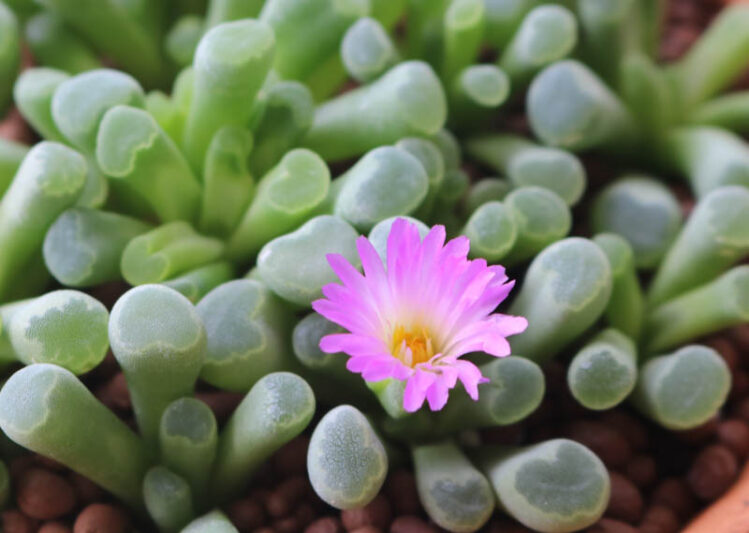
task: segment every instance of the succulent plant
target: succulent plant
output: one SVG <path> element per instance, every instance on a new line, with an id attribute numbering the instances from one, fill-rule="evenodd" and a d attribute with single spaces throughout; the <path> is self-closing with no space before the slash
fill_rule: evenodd
<path id="1" fill-rule="evenodd" d="M 580 0 L 565 3 L 530 0 L 219 0 L 194 3 L 48 0 L 0 2 L 0 114 L 12 103 L 43 140 L 33 146 L 0 139 L 0 366 L 8 376 L 0 392 L 0 427 L 11 440 L 92 479 L 165 533 L 238 532 L 220 509 L 244 491 L 274 452 L 308 430 L 307 475 L 316 494 L 335 509 L 357 509 L 374 500 L 394 464 L 412 467 L 422 505 L 434 524 L 457 533 L 477 532 L 498 511 L 539 532 L 564 533 L 586 528 L 602 517 L 612 486 L 603 463 L 589 448 L 564 438 L 502 447 L 488 444 L 489 429 L 523 423 L 547 397 L 548 364 L 563 365 L 570 396 L 584 408 L 599 412 L 627 402 L 649 420 L 671 431 L 694 428 L 716 415 L 730 390 L 731 372 L 717 352 L 695 342 L 749 318 L 749 146 L 749 97 L 746 92 L 721 94 L 747 65 L 749 7 L 727 6 L 684 58 L 665 66 L 657 63 L 658 4 L 628 0 Z M 94 397 L 86 384 L 110 348 L 126 379 L 135 417 L 134 431 Z M 205 385 L 245 396 L 226 422 L 195 396 Z M 621 172 L 599 180 L 583 151 L 605 154 Z M 665 176 L 680 176 L 697 202 L 688 216 Z M 39 65 L 19 73 L 20 41 L 26 42 Z M 9 473 L 0 461 L 0 505 L 9 497 Z M 95 296 L 112 287 L 119 295 L 110 312 Z M 523 104 L 529 128 L 515 127 L 516 104 Z"/>

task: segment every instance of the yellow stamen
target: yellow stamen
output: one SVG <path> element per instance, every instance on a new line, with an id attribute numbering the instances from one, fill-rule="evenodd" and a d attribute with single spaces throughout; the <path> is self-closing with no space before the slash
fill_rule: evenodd
<path id="1" fill-rule="evenodd" d="M 429 361 L 435 354 L 432 340 L 426 329 L 422 327 L 412 329 L 407 331 L 403 326 L 398 326 L 394 329 L 391 350 L 393 355 L 406 365 L 413 368 L 418 364 Z"/>

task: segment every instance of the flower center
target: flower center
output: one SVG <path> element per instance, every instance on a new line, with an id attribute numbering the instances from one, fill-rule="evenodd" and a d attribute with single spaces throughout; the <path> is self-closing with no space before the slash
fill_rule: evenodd
<path id="1" fill-rule="evenodd" d="M 392 354 L 407 366 L 414 368 L 417 364 L 429 361 L 435 354 L 432 339 L 424 327 L 407 330 L 402 326 L 397 326 L 393 332 L 392 347 Z"/>

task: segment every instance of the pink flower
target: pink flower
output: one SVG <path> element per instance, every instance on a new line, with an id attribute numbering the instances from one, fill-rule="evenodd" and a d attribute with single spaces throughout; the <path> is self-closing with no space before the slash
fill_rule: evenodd
<path id="1" fill-rule="evenodd" d="M 414 412 L 427 400 L 432 410 L 439 410 L 446 404 L 449 390 L 460 380 L 470 397 L 478 400 L 478 384 L 487 382 L 476 365 L 459 357 L 465 354 L 480 351 L 499 357 L 510 355 L 510 345 L 505 337 L 525 331 L 527 324 L 526 318 L 492 313 L 514 286 L 501 266 L 488 266 L 484 259 L 468 260 L 469 242 L 463 235 L 446 243 L 444 226 L 434 226 L 421 242 L 416 225 L 399 218 L 393 224 L 387 241 L 387 268 L 367 237 L 358 237 L 357 247 L 363 266 L 364 276 L 340 254 L 329 254 L 327 260 L 344 285 L 331 283 L 321 289 L 325 298 L 314 301 L 312 307 L 324 317 L 349 331 L 345 333 L 327 335 L 320 340 L 320 349 L 327 353 L 345 352 L 350 356 L 346 367 L 371 382 L 391 378 L 406 381 L 403 403 L 405 411 Z"/>

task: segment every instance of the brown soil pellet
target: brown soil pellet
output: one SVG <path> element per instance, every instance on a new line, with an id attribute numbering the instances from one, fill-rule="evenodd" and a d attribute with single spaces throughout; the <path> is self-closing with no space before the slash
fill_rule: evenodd
<path id="1" fill-rule="evenodd" d="M 404 515 L 396 518 L 392 523 L 389 529 L 390 533 L 437 533 L 437 529 L 434 526 L 417 516 L 411 515 Z"/>
<path id="2" fill-rule="evenodd" d="M 668 478 L 661 481 L 654 490 L 651 499 L 652 503 L 668 507 L 675 512 L 683 519 L 689 518 L 697 506 L 697 502 L 686 481 L 680 478 Z"/>
<path id="3" fill-rule="evenodd" d="M 273 521 L 272 526 L 273 530 L 279 533 L 297 533 L 302 531 L 301 525 L 295 517 L 285 517 Z"/>
<path id="4" fill-rule="evenodd" d="M 412 472 L 404 469 L 400 469 L 391 473 L 387 480 L 385 489 L 388 497 L 394 508 L 395 513 L 399 515 L 417 514 L 421 512 L 421 506 L 416 486 L 415 478 Z"/>
<path id="5" fill-rule="evenodd" d="M 719 496 L 728 489 L 737 476 L 739 467 L 736 457 L 727 447 L 720 445 L 713 445 L 700 452 L 687 474 L 687 480 L 691 489 L 697 497 L 705 501 L 711 501 Z"/>
<path id="6" fill-rule="evenodd" d="M 498 518 L 491 521 L 486 528 L 487 533 L 534 533 L 532 529 L 527 528 L 521 524 L 506 518 Z"/>
<path id="7" fill-rule="evenodd" d="M 749 397 L 742 399 L 735 403 L 732 409 L 733 414 L 737 417 L 748 423 L 749 423 Z"/>
<path id="8" fill-rule="evenodd" d="M 554 360 L 543 366 L 543 370 L 547 392 L 553 394 L 557 394 L 566 392 L 568 388 L 567 383 L 567 369 L 565 365 L 558 361 Z"/>
<path id="9" fill-rule="evenodd" d="M 100 385 L 104 383 L 121 370 L 110 348 L 106 353 L 105 357 L 99 365 L 83 376 L 85 381 Z M 116 301 L 129 287 L 125 282 L 113 282 L 88 290 L 89 294 L 96 298 L 110 310 Z"/>
<path id="10" fill-rule="evenodd" d="M 17 483 L 23 473 L 31 467 L 36 465 L 36 456 L 27 454 L 19 456 L 13 459 L 8 466 L 10 476 L 15 483 Z"/>
<path id="11" fill-rule="evenodd" d="M 610 472 L 609 475 L 611 483 L 611 494 L 608 507 L 605 514 L 610 517 L 624 521 L 631 524 L 635 524 L 640 519 L 644 505 L 642 496 L 638 488 L 628 479 L 622 475 L 616 472 Z"/>
<path id="12" fill-rule="evenodd" d="M 639 527 L 639 533 L 677 533 L 680 528 L 680 522 L 676 513 L 671 509 L 665 506 L 655 505 L 647 510 Z"/>
<path id="13" fill-rule="evenodd" d="M 624 469 L 625 474 L 634 484 L 640 488 L 646 488 L 653 484 L 657 476 L 657 465 L 655 459 L 648 455 L 636 455 L 628 462 Z"/>
<path id="14" fill-rule="evenodd" d="M 717 351 L 728 367 L 732 372 L 737 370 L 740 368 L 741 362 L 738 352 L 733 342 L 722 336 L 711 338 L 705 343 L 716 351 Z"/>
<path id="15" fill-rule="evenodd" d="M 749 391 L 749 373 L 742 370 L 732 372 L 732 386 L 729 395 L 729 399 L 736 399 L 745 397 Z"/>
<path id="16" fill-rule="evenodd" d="M 2 533 L 34 533 L 36 530 L 36 521 L 26 516 L 17 510 L 13 509 L 14 510 L 7 510 L 2 512 Z"/>
<path id="17" fill-rule="evenodd" d="M 639 420 L 627 413 L 621 410 L 607 411 L 601 418 L 601 422 L 616 429 L 630 444 L 634 450 L 642 451 L 649 446 L 649 435 L 647 429 Z"/>
<path id="18" fill-rule="evenodd" d="M 376 527 L 369 525 L 368 526 L 364 526 L 352 531 L 351 533 L 383 533 L 383 530 L 380 529 Z"/>
<path id="19" fill-rule="evenodd" d="M 307 502 L 302 502 L 294 511 L 293 515 L 299 522 L 302 527 L 306 527 L 308 525 L 313 522 L 317 514 L 315 508 L 311 503 Z"/>
<path id="20" fill-rule="evenodd" d="M 341 533 L 343 529 L 341 522 L 337 518 L 328 516 L 317 519 L 304 529 L 304 533 Z"/>
<path id="21" fill-rule="evenodd" d="M 738 419 L 729 419 L 720 423 L 717 433 L 719 442 L 727 447 L 736 455 L 739 460 L 745 459 L 749 454 L 749 426 L 745 421 Z"/>
<path id="22" fill-rule="evenodd" d="M 105 383 L 97 389 L 95 395 L 104 405 L 117 412 L 123 412 L 128 411 L 131 407 L 131 400 L 125 377 L 122 372 L 117 372 Z"/>
<path id="23" fill-rule="evenodd" d="M 47 522 L 39 529 L 37 533 L 72 533 L 72 529 L 64 524 L 57 522 Z"/>
<path id="24" fill-rule="evenodd" d="M 55 460 L 41 455 L 35 454 L 33 457 L 36 464 L 50 470 L 58 472 L 66 471 L 67 467 Z"/>
<path id="25" fill-rule="evenodd" d="M 74 523 L 73 533 L 127 533 L 130 526 L 130 521 L 128 516 L 123 510 L 116 506 L 108 504 L 95 503 L 89 505 L 81 511 Z"/>
<path id="26" fill-rule="evenodd" d="M 74 487 L 79 504 L 84 504 L 93 503 L 102 499 L 105 493 L 103 489 L 87 478 L 74 472 L 70 472 L 68 479 Z"/>
<path id="27" fill-rule="evenodd" d="M 265 513 L 262 505 L 254 498 L 250 496 L 233 502 L 226 511 L 229 519 L 241 533 L 249 533 L 255 529 L 261 527 L 265 521 Z"/>
<path id="28" fill-rule="evenodd" d="M 267 513 L 272 517 L 279 518 L 288 516 L 302 497 L 308 490 L 308 482 L 303 476 L 296 476 L 282 482 L 277 488 L 268 494 L 264 501 Z"/>
<path id="29" fill-rule="evenodd" d="M 269 516 L 276 518 L 284 517 L 290 513 L 293 505 L 293 502 L 292 502 L 277 490 L 275 490 L 268 495 L 264 502 L 265 509 Z"/>
<path id="30" fill-rule="evenodd" d="M 608 518 L 603 518 L 595 524 L 585 531 L 588 533 L 638 533 L 637 529 L 631 525 L 621 521 Z"/>
<path id="31" fill-rule="evenodd" d="M 500 445 L 518 445 L 521 441 L 524 429 L 520 423 L 507 426 L 501 426 L 494 428 L 490 428 L 484 431 L 482 435 L 482 440 L 485 444 Z"/>
<path id="32" fill-rule="evenodd" d="M 714 438 L 718 428 L 719 422 L 717 416 L 716 416 L 699 426 L 688 430 L 678 431 L 673 432 L 681 441 L 693 445 L 698 445 L 706 443 Z"/>
<path id="33" fill-rule="evenodd" d="M 749 364 L 749 324 L 743 324 L 730 329 L 728 335 L 731 339 L 740 354 L 743 354 L 744 360 Z"/>
<path id="34" fill-rule="evenodd" d="M 208 405 L 219 423 L 225 421 L 245 396 L 243 394 L 225 391 L 203 391 L 195 393 L 195 397 Z"/>
<path id="35" fill-rule="evenodd" d="M 344 510 L 341 514 L 341 520 L 345 529 L 351 531 L 366 526 L 373 526 L 380 529 L 387 529 L 392 520 L 392 514 L 390 502 L 382 495 L 378 495 L 375 499 L 365 506 L 361 508 Z"/>
<path id="36" fill-rule="evenodd" d="M 4 117 L 0 115 L 0 138 L 5 138 L 28 145 L 34 143 L 34 136 L 30 129 L 24 120 L 17 108 L 13 107 L 9 111 Z"/>
<path id="37" fill-rule="evenodd" d="M 274 470 L 280 474 L 285 476 L 298 475 L 306 475 L 306 459 L 309 440 L 306 436 L 300 436 L 289 442 L 276 453 L 273 458 L 273 462 Z"/>
<path id="38" fill-rule="evenodd" d="M 619 430 L 604 423 L 593 421 L 582 421 L 570 423 L 567 429 L 568 437 L 590 448 L 609 468 L 615 468 L 625 465 L 632 456 L 632 446 Z"/>
<path id="39" fill-rule="evenodd" d="M 23 513 L 32 518 L 43 520 L 52 520 L 65 515 L 72 511 L 76 503 L 75 492 L 72 486 L 63 476 L 43 468 L 31 467 L 20 475 L 16 491 L 16 499 L 18 506 Z"/>

